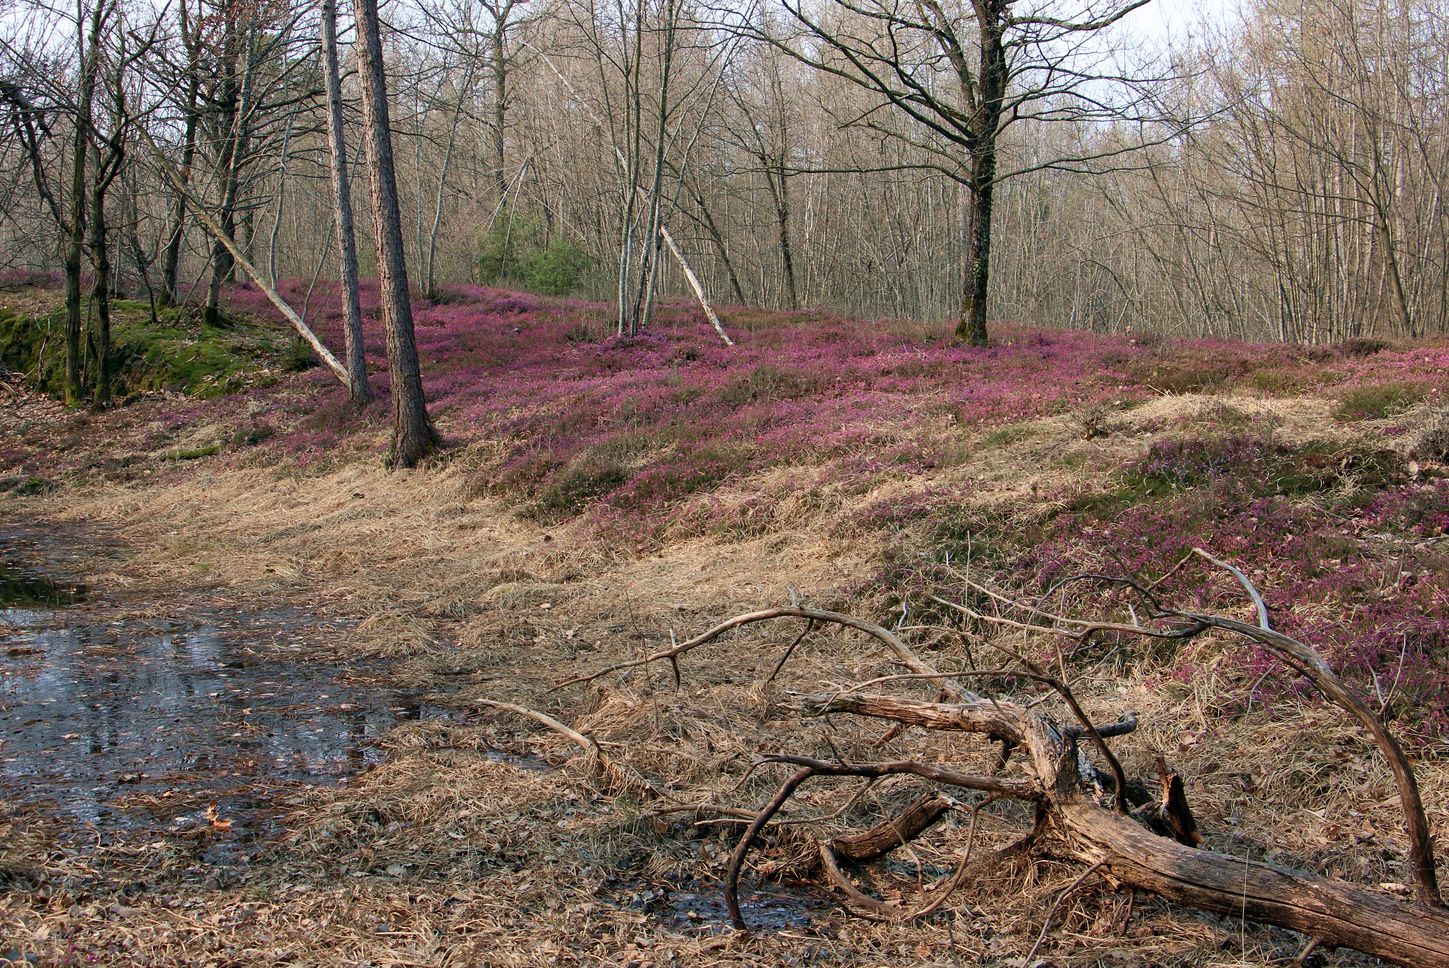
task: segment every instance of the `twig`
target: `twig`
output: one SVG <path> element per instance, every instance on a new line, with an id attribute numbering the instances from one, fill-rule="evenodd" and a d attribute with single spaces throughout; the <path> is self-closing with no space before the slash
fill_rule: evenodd
<path id="1" fill-rule="evenodd" d="M 1103 868 L 1106 862 L 1098 862 L 1091 866 L 1062 891 L 1047 914 L 1040 933 L 1035 943 L 1025 959 L 1025 964 L 1029 966 L 1033 963 L 1049 931 L 1056 913 L 1067 896 L 1083 884 L 1089 877 Z"/>

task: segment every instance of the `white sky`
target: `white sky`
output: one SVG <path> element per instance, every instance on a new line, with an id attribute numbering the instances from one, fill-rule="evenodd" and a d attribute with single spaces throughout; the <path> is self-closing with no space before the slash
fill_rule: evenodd
<path id="1" fill-rule="evenodd" d="M 1149 37 L 1177 41 L 1185 40 L 1203 23 L 1217 24 L 1238 19 L 1238 0 L 1154 0 L 1145 7 L 1128 16 L 1123 25 L 1133 32 Z"/>

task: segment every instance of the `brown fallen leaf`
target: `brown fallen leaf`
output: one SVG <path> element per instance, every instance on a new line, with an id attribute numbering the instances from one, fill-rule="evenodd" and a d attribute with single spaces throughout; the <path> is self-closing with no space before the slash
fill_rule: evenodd
<path id="1" fill-rule="evenodd" d="M 219 815 L 216 802 L 212 801 L 206 809 L 204 816 L 214 830 L 221 831 L 229 831 L 232 827 L 232 821 L 228 819 L 223 818 Z"/>

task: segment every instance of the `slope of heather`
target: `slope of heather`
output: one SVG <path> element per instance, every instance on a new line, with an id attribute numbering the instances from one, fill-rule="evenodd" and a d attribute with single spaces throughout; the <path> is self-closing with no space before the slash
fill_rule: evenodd
<path id="1" fill-rule="evenodd" d="M 1435 829 L 1449 829 L 1445 715 L 1449 500 L 1439 402 L 1449 387 L 1449 346 L 1354 344 L 1331 348 L 1182 343 L 1001 326 L 987 351 L 942 344 L 922 326 L 740 310 L 725 315 L 740 345 L 725 348 L 687 307 L 670 309 L 642 340 L 608 339 L 602 306 L 465 287 L 417 315 L 425 384 L 448 449 L 418 472 L 385 473 L 386 401 L 350 413 L 327 374 L 314 370 L 213 400 L 158 393 L 105 415 L 70 413 L 12 384 L 0 439 L 1 517 L 82 525 L 128 549 L 121 557 L 84 557 L 91 582 L 165 589 L 202 586 L 309 603 L 357 621 L 340 634 L 340 653 L 391 657 L 397 680 L 446 693 L 457 719 L 401 726 L 385 739 L 388 760 L 345 787 L 309 793 L 272 859 L 212 896 L 217 910 L 246 903 L 250 920 L 223 924 L 163 903 L 179 882 L 160 869 L 119 953 L 162 961 L 239 951 L 373 962 L 863 964 L 1017 963 L 1034 945 L 1044 912 L 1078 869 L 1002 870 L 920 925 L 872 925 L 837 914 L 810 884 L 797 837 L 783 833 L 762 856 L 755 883 L 809 913 L 751 938 L 720 934 L 714 893 L 733 834 L 604 795 L 559 737 L 470 705 L 471 698 L 499 698 L 546 710 L 598 738 L 613 756 L 689 801 L 758 806 L 779 777 L 742 777 L 753 751 L 872 755 L 879 735 L 848 724 L 794 723 L 775 703 L 789 691 L 872 678 L 890 667 L 857 640 L 815 633 L 770 687 L 761 685 L 796 629 L 744 634 L 686 664 L 679 691 L 667 670 L 555 693 L 550 686 L 790 595 L 899 626 L 945 663 L 959 659 L 965 639 L 929 596 L 958 596 L 960 568 L 1025 594 L 1073 572 L 1136 574 L 1179 603 L 1247 616 L 1231 580 L 1174 565 L 1196 545 L 1239 563 L 1262 587 L 1277 626 L 1318 646 L 1414 746 Z M 1359 739 L 1263 654 L 1206 639 L 1177 650 L 1112 645 L 1067 659 L 1082 666 L 1084 702 L 1105 716 L 1130 707 L 1144 720 L 1129 765 L 1146 775 L 1159 751 L 1183 774 L 1210 845 L 1373 884 L 1405 883 L 1403 840 L 1386 771 Z M 1254 964 L 1294 955 L 1302 939 L 1140 900 L 1089 883 L 1071 896 L 1040 953 L 1054 963 Z M 65 890 L 42 880 L 0 901 L 0 935 L 42 945 Z M 964 814 L 926 839 L 881 895 L 950 869 L 969 820 Z M 858 827 L 908 790 L 887 785 L 837 820 Z M 960 756 L 960 744 L 906 735 L 894 750 Z M 983 843 L 1005 844 L 1017 819 L 1008 811 L 980 822 Z M 337 338 L 336 302 L 317 292 L 310 304 L 330 342 Z M 537 751 L 558 769 L 533 772 L 486 754 Z M 260 294 L 242 287 L 230 297 L 234 312 L 269 319 Z M 90 859 L 93 897 L 118 889 L 103 859 Z M 840 788 L 823 784 L 809 805 L 826 816 L 841 804 Z M 1114 603 L 1082 591 L 1064 605 L 1091 614 Z M 67 929 L 96 943 L 119 936 L 99 921 Z"/>

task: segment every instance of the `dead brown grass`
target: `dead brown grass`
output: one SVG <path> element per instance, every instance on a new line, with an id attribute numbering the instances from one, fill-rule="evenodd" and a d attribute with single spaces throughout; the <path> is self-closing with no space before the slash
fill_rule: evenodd
<path id="1" fill-rule="evenodd" d="M 403 724 L 386 737 L 387 762 L 338 788 L 310 790 L 292 803 L 287 837 L 252 867 L 208 887 L 181 880 L 163 848 L 81 854 L 56 848 L 52 831 L 0 814 L 0 950 L 36 951 L 51 964 L 694 965 L 1015 965 L 1034 946 L 1045 912 L 1081 870 L 1048 864 L 1003 871 L 963 890 L 940 914 L 919 925 L 878 925 L 839 915 L 809 882 L 804 827 L 783 827 L 757 859 L 753 888 L 786 895 L 812 921 L 743 937 L 726 931 L 714 897 L 736 827 L 658 808 L 694 804 L 759 806 L 780 777 L 765 771 L 739 786 L 751 754 L 772 750 L 879 757 L 879 732 L 855 724 L 801 722 L 784 708 L 790 693 L 877 676 L 885 662 L 864 639 L 816 632 L 773 684 L 762 683 L 797 628 L 759 628 L 687 658 L 679 690 L 664 667 L 554 693 L 553 683 L 647 651 L 732 613 L 800 596 L 829 605 L 876 564 L 878 552 L 839 524 L 876 499 L 931 483 L 899 476 L 875 480 L 868 490 L 810 486 L 811 468 L 776 469 L 714 497 L 727 505 L 766 496 L 767 512 L 732 537 L 679 525 L 659 552 L 638 558 L 588 540 L 574 527 L 530 524 L 470 489 L 467 454 L 444 466 L 393 475 L 369 463 L 341 461 L 324 468 L 199 466 L 196 472 L 148 482 L 88 483 L 45 498 L 0 496 L 0 516 L 38 517 L 124 540 L 120 554 L 83 550 L 78 564 L 91 584 L 166 594 L 196 586 L 298 602 L 356 619 L 331 646 L 347 656 L 392 658 L 397 680 L 421 689 L 453 688 L 459 721 Z M 1227 647 L 1193 682 L 1150 688 L 1154 667 L 1104 668 L 1082 691 L 1090 712 L 1109 718 L 1130 707 L 1144 722 L 1127 758 L 1129 772 L 1148 773 L 1158 751 L 1189 779 L 1189 795 L 1213 847 L 1237 856 L 1271 857 L 1371 884 L 1392 883 L 1404 848 L 1389 776 L 1358 736 L 1318 706 L 1276 710 L 1275 718 L 1221 719 L 1215 671 L 1235 661 Z M 1174 426 L 1227 419 L 1221 406 L 1289 436 L 1351 433 L 1328 419 L 1324 400 L 1170 397 L 1111 416 L 1106 433 L 1087 439 L 1075 414 L 1033 421 L 1020 440 L 983 450 L 946 473 L 974 482 L 981 503 L 1033 501 L 1066 476 L 1086 486 Z M 1135 905 L 1096 881 L 1071 895 L 1042 953 L 1050 965 L 1262 965 L 1292 958 L 1302 938 L 1138 899 Z M 604 793 L 572 744 L 530 722 L 470 705 L 471 698 L 498 698 L 544 710 L 571 724 L 668 795 L 664 805 Z M 949 870 L 963 846 L 964 813 L 913 845 L 875 887 L 887 898 Z M 881 784 L 831 826 L 865 826 L 919 790 L 906 780 Z M 1419 774 L 1440 840 L 1449 828 L 1449 768 L 1425 761 Z M 960 739 L 909 735 L 888 748 L 928 758 L 971 756 Z M 1028 819 L 1006 809 L 982 815 L 979 847 L 1004 846 Z M 822 783 L 799 798 L 792 816 L 831 815 L 848 795 L 840 784 Z"/>

